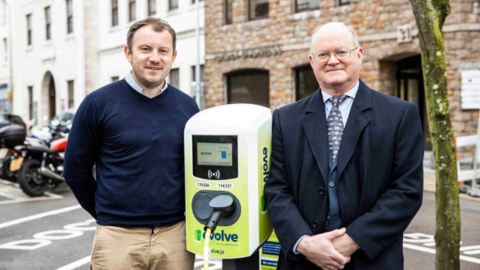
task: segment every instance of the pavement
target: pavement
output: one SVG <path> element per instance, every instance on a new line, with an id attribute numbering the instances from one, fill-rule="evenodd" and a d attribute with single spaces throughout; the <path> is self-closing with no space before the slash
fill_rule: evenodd
<path id="1" fill-rule="evenodd" d="M 429 192 L 435 193 L 436 184 L 435 171 L 430 169 L 424 168 L 424 191 Z M 459 193 L 459 198 L 473 201 L 477 201 L 480 202 L 480 197 L 475 197 L 468 195 L 464 193 Z"/>

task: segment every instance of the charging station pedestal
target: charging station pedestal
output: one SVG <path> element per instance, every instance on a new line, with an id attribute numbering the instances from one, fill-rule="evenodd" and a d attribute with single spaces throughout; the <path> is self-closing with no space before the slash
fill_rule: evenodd
<path id="1" fill-rule="evenodd" d="M 247 268 L 243 265 L 250 260 L 254 263 L 247 269 L 258 269 L 258 249 L 268 238 L 272 231 L 272 227 L 266 207 L 263 190 L 269 174 L 271 150 L 271 110 L 261 106 L 246 104 L 233 104 L 220 106 L 201 111 L 187 122 L 184 134 L 185 148 L 186 225 L 187 229 L 187 250 L 200 255 L 204 254 L 205 233 L 204 227 L 213 210 L 209 205 L 210 201 L 219 195 L 229 195 L 233 200 L 233 212 L 219 220 L 218 226 L 210 238 L 211 257 L 225 259 L 240 259 L 234 261 L 224 260 L 224 270 Z M 257 258 L 250 258 L 255 253 Z"/>

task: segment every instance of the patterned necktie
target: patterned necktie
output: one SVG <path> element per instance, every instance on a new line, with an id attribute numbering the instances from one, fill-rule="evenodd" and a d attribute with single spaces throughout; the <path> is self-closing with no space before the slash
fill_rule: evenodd
<path id="1" fill-rule="evenodd" d="M 329 98 L 329 99 L 333 106 L 332 106 L 331 110 L 327 119 L 327 125 L 329 146 L 330 154 L 332 159 L 332 163 L 334 163 L 340 147 L 340 144 L 343 133 L 344 127 L 342 116 L 340 111 L 338 107 L 348 96 L 343 95 L 339 97 L 333 97 Z"/>

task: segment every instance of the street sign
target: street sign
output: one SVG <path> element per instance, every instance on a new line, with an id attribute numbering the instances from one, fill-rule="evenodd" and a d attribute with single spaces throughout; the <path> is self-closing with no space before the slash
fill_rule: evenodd
<path id="1" fill-rule="evenodd" d="M 461 87 L 461 109 L 480 109 L 480 70 L 466 70 L 461 72 L 462 76 Z"/>
<path id="2" fill-rule="evenodd" d="M 413 38 L 412 37 L 412 26 L 410 25 L 402 25 L 397 27 L 397 42 L 400 43 L 412 42 Z"/>

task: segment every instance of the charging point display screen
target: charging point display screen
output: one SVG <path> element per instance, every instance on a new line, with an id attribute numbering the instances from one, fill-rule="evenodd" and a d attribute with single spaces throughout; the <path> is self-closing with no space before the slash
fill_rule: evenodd
<path id="1" fill-rule="evenodd" d="M 193 174 L 197 177 L 210 180 L 223 180 L 238 178 L 238 151 L 237 136 L 221 136 L 199 135 L 193 135 Z"/>
<path id="2" fill-rule="evenodd" d="M 197 143 L 197 155 L 198 165 L 204 165 L 225 166 L 232 166 L 232 144 L 203 143 Z"/>

